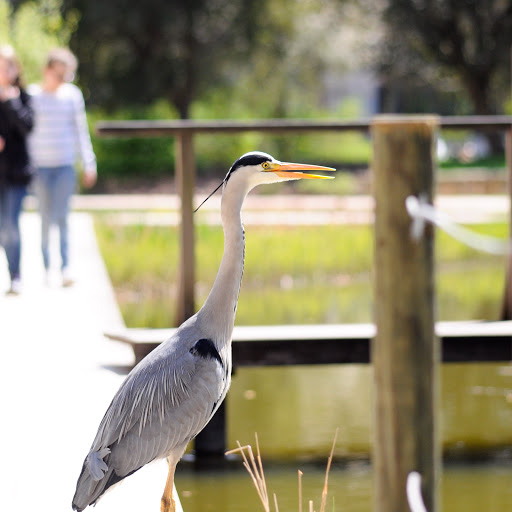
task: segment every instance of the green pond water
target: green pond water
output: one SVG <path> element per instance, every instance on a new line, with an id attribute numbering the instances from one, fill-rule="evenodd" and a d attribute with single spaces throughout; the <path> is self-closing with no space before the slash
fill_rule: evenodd
<path id="1" fill-rule="evenodd" d="M 440 486 L 441 510 L 449 512 L 509 512 L 512 508 L 512 464 L 496 463 L 491 465 L 449 465 L 443 469 Z M 183 462 L 177 467 L 176 484 L 184 510 L 188 512 L 251 512 L 263 510 L 249 476 L 244 470 L 236 471 L 196 473 Z M 276 494 L 280 512 L 298 511 L 298 484 L 297 467 L 303 471 L 303 510 L 308 511 L 308 501 L 313 499 L 315 510 L 319 510 L 320 501 L 325 469 L 317 465 L 304 464 L 266 465 L 265 472 L 269 495 Z M 369 464 L 361 463 L 353 463 L 339 467 L 335 464 L 330 473 L 327 511 L 346 512 L 371 512 L 373 508 L 373 476 Z"/>
<path id="2" fill-rule="evenodd" d="M 257 432 L 270 490 L 278 495 L 280 511 L 297 510 L 297 469 L 303 470 L 304 499 L 313 499 L 318 509 L 326 462 L 337 427 L 339 432 L 335 453 L 336 457 L 330 477 L 328 510 L 355 512 L 372 510 L 372 475 L 369 457 L 372 441 L 372 371 L 369 365 L 335 365 L 318 367 L 311 366 L 284 368 L 245 368 L 236 370 L 228 397 L 228 448 L 235 448 L 237 439 L 242 444 L 254 444 L 254 433 Z M 444 467 L 441 487 L 442 509 L 449 511 L 512 511 L 512 366 L 501 364 L 457 364 L 441 366 L 440 429 L 445 454 L 452 462 Z M 228 468 L 200 472 L 194 471 L 192 465 L 184 461 L 178 468 L 176 482 L 186 512 L 217 510 L 237 512 L 262 510 L 249 476 L 239 463 L 230 464 Z"/>
<path id="3" fill-rule="evenodd" d="M 372 371 L 370 365 L 334 365 L 297 367 L 243 368 L 236 371 L 228 398 L 228 447 L 235 447 L 237 439 L 243 444 L 253 443 L 254 432 L 258 433 L 262 454 L 273 459 L 328 456 L 336 428 L 340 430 L 335 453 L 338 457 L 351 458 L 370 455 L 372 440 Z M 469 455 L 512 446 L 512 366 L 501 364 L 446 364 L 441 366 L 440 429 L 444 449 L 451 454 Z"/>

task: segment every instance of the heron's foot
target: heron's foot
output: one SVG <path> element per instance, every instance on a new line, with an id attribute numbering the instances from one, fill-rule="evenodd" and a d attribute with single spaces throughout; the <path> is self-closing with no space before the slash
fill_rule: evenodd
<path id="1" fill-rule="evenodd" d="M 161 512 L 175 512 L 176 508 L 175 506 L 175 502 L 172 496 L 173 495 L 169 496 L 162 496 L 161 501 Z"/>

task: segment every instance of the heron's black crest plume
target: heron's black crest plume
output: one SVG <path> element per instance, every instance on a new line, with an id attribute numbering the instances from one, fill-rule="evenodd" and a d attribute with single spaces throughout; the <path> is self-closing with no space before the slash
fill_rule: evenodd
<path id="1" fill-rule="evenodd" d="M 274 161 L 273 157 L 266 153 L 258 151 L 254 151 L 245 154 L 236 160 L 231 167 L 223 180 L 206 198 L 194 211 L 195 214 L 204 203 L 222 187 L 229 179 L 233 172 L 234 172 L 239 168 L 245 166 L 253 165 L 257 165 L 267 161 Z"/>
<path id="2" fill-rule="evenodd" d="M 194 211 L 195 214 L 200 208 L 210 197 L 216 193 L 227 180 L 226 177 L 206 198 L 206 199 L 202 201 L 202 202 Z"/>

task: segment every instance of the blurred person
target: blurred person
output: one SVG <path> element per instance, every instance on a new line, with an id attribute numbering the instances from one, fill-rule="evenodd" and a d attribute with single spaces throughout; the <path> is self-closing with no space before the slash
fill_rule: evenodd
<path id="1" fill-rule="evenodd" d="M 33 169 L 30 164 L 26 138 L 33 125 L 33 113 L 29 96 L 22 87 L 21 76 L 21 66 L 12 47 L 8 46 L 0 46 L 0 244 L 5 250 L 10 278 L 10 290 L 6 293 L 16 295 L 21 291 L 20 259 L 21 253 L 21 241 L 19 225 L 19 219 L 22 207 L 22 202 L 27 192 L 27 187 L 33 177 Z"/>
<path id="2" fill-rule="evenodd" d="M 69 269 L 68 218 L 71 197 L 75 190 L 77 180 L 75 167 L 78 157 L 83 166 L 82 183 L 87 188 L 94 186 L 97 177 L 96 160 L 93 150 L 87 124 L 84 99 L 78 87 L 72 84 L 77 67 L 77 58 L 67 48 L 57 48 L 49 52 L 40 85 L 31 85 L 28 90 L 31 95 L 35 116 L 35 125 L 29 139 L 29 147 L 31 158 L 37 170 L 37 179 L 35 183 L 35 190 L 38 198 L 42 229 L 41 236 L 41 245 L 47 283 L 51 267 L 49 247 L 50 227 L 57 224 L 59 231 L 62 280 L 62 286 L 70 286 L 75 282 Z"/>

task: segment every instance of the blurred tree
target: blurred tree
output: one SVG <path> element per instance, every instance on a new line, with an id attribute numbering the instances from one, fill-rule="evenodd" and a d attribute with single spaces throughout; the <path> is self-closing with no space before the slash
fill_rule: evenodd
<path id="1" fill-rule="evenodd" d="M 0 44 L 10 44 L 15 48 L 24 68 L 24 77 L 27 82 L 37 81 L 40 77 L 46 54 L 52 47 L 67 45 L 70 37 L 77 24 L 77 17 L 75 11 L 70 10 L 64 18 L 61 14 L 62 0 L 37 0 L 23 3 L 0 0 Z"/>
<path id="2" fill-rule="evenodd" d="M 174 105 L 182 118 L 189 117 L 191 102 L 204 90 L 219 83 L 225 77 L 227 65 L 239 62 L 247 55 L 261 27 L 272 22 L 261 17 L 261 2 L 257 0 L 148 0 L 144 2 L 120 0 L 111 0 L 107 2 L 90 2 L 86 0 L 64 0 L 65 13 L 70 9 L 79 11 L 81 15 L 79 26 L 71 41 L 72 48 L 77 54 L 81 63 L 80 72 L 81 85 L 90 91 L 90 101 L 112 108 L 128 104 L 146 104 L 160 98 L 166 98 Z"/>
<path id="3" fill-rule="evenodd" d="M 388 31 L 380 58 L 381 70 L 386 77 L 403 78 L 418 77 L 426 83 L 445 85 L 457 79 L 467 92 L 474 113 L 483 115 L 496 113 L 503 104 L 509 80 L 512 39 L 512 2 L 508 0 L 388 0 L 384 15 Z"/>
<path id="4" fill-rule="evenodd" d="M 308 13 L 317 22 L 319 11 L 335 4 L 333 0 L 204 0 L 149 0 L 145 2 L 118 0 L 98 3 L 85 0 L 64 0 L 64 13 L 73 8 L 81 13 L 79 25 L 71 40 L 71 46 L 80 59 L 80 83 L 91 102 L 111 109 L 132 104 L 146 104 L 165 97 L 176 109 L 181 118 L 191 117 L 191 106 L 195 100 L 221 88 L 228 92 L 234 88 L 247 90 L 247 100 L 256 107 L 262 107 L 262 115 L 284 115 L 291 87 L 308 87 L 310 96 L 321 88 L 321 81 L 316 73 L 320 70 L 325 48 L 318 40 L 326 37 L 325 25 L 308 23 Z M 323 15 L 323 22 L 331 23 L 331 19 Z"/>

